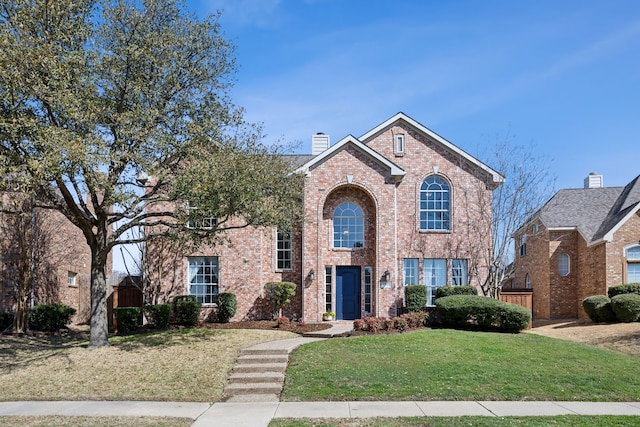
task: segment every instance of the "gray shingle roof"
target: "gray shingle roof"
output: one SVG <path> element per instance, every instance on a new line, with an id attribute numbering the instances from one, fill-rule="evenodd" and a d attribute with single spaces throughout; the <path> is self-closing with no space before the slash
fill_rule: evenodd
<path id="1" fill-rule="evenodd" d="M 587 189 L 567 189 L 558 191 L 536 214 L 547 228 L 576 227 L 589 244 L 602 238 L 610 231 L 633 209 L 640 203 L 640 175 L 624 187 L 595 188 Z"/>

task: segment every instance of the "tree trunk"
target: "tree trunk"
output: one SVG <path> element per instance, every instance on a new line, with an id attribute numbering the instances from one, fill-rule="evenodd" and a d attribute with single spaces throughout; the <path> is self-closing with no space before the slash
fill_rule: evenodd
<path id="1" fill-rule="evenodd" d="M 108 338 L 107 298 L 106 265 L 106 257 L 101 256 L 92 251 L 91 272 L 91 282 L 90 286 L 91 292 L 91 308 L 90 331 L 90 342 L 89 349 L 93 349 L 103 347 L 109 345 Z"/>

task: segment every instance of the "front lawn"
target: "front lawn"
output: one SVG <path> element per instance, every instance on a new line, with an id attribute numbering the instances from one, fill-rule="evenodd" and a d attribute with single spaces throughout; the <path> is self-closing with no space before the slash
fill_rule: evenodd
<path id="1" fill-rule="evenodd" d="M 112 346 L 88 351 L 86 336 L 59 337 L 47 336 L 39 338 L 27 337 L 0 336 L 0 400 L 8 401 L 23 400 L 138 400 L 214 402 L 220 400 L 229 373 L 241 349 L 261 342 L 298 336 L 290 332 L 251 330 L 183 329 L 113 337 L 109 339 Z"/>
<path id="2" fill-rule="evenodd" d="M 529 334 L 506 334 L 436 329 L 390 335 L 377 335 L 320 341 L 303 346 L 291 355 L 282 400 L 299 401 L 338 400 L 556 400 L 579 401 L 640 401 L 640 361 L 637 357 L 566 341 Z"/>
<path id="3" fill-rule="evenodd" d="M 637 426 L 638 421 L 637 417 L 627 416 L 583 416 L 568 415 L 564 416 L 540 417 L 505 417 L 501 418 L 495 417 L 430 417 L 384 418 L 330 419 L 274 419 L 268 427 L 395 427 L 400 425 L 404 427 L 536 427 L 545 427 L 549 426 L 558 427 L 630 427 Z"/>

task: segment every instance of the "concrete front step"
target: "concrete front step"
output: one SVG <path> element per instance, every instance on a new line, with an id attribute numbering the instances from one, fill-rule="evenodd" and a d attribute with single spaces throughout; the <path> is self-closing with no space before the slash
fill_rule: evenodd
<path id="1" fill-rule="evenodd" d="M 232 371 L 235 373 L 250 373 L 273 372 L 280 372 L 284 373 L 288 364 L 285 362 L 283 363 L 266 363 L 244 364 L 236 364 Z"/>
<path id="2" fill-rule="evenodd" d="M 229 378 L 229 383 L 273 383 L 277 382 L 282 383 L 284 380 L 284 372 L 278 372 L 268 371 L 266 372 L 240 373 L 234 372 Z"/>
<path id="3" fill-rule="evenodd" d="M 288 354 L 282 355 L 240 355 L 236 361 L 236 364 L 250 364 L 285 363 L 285 365 L 288 361 Z"/>
<path id="4" fill-rule="evenodd" d="M 279 397 L 275 394 L 237 394 L 239 395 L 229 396 L 223 400 L 226 402 L 233 403 L 247 403 L 270 402 L 279 402 Z"/>
<path id="5" fill-rule="evenodd" d="M 281 393 L 283 385 L 277 382 L 275 383 L 259 383 L 255 384 L 239 383 L 234 383 L 228 384 L 224 391 L 225 395 L 230 396 L 252 394 L 273 394 L 278 395 Z"/>
<path id="6" fill-rule="evenodd" d="M 288 350 L 283 348 L 281 349 L 261 349 L 249 348 L 241 350 L 241 355 L 288 355 Z"/>

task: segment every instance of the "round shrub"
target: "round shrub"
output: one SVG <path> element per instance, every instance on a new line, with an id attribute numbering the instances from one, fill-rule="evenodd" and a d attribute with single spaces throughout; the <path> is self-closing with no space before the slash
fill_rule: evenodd
<path id="1" fill-rule="evenodd" d="M 148 305 L 144 307 L 144 313 L 147 319 L 149 327 L 156 329 L 167 329 L 170 323 L 171 309 L 171 305 L 167 304 L 160 304 L 156 305 Z"/>
<path id="2" fill-rule="evenodd" d="M 71 317 L 77 312 L 74 308 L 61 304 L 41 304 L 33 307 L 29 314 L 29 320 L 32 327 L 37 330 L 44 331 L 55 331 L 65 327 L 71 321 Z"/>
<path id="3" fill-rule="evenodd" d="M 622 322 L 633 322 L 640 319 L 640 295 L 632 293 L 628 294 L 615 295 L 611 300 L 611 305 L 617 319 Z"/>
<path id="4" fill-rule="evenodd" d="M 499 307 L 499 317 L 500 329 L 506 332 L 516 333 L 525 329 L 526 329 L 531 322 L 532 318 L 531 312 L 526 308 L 520 305 L 507 303 L 505 302 Z"/>
<path id="5" fill-rule="evenodd" d="M 617 295 L 628 294 L 632 293 L 640 295 L 640 283 L 631 283 L 629 284 L 625 284 L 621 285 L 613 286 L 608 289 L 608 295 L 610 299 Z"/>
<path id="6" fill-rule="evenodd" d="M 435 299 L 454 295 L 478 295 L 478 292 L 476 288 L 472 286 L 443 286 L 436 289 Z"/>
<path id="7" fill-rule="evenodd" d="M 237 302 L 236 295 L 232 293 L 220 293 L 218 296 L 218 312 L 217 310 L 218 321 L 222 323 L 228 323 L 231 318 L 236 314 L 237 308 Z"/>
<path id="8" fill-rule="evenodd" d="M 584 309 L 588 316 L 594 323 L 609 322 L 616 322 L 616 317 L 613 311 L 610 298 L 604 295 L 596 295 L 585 298 L 582 303 Z"/>
<path id="9" fill-rule="evenodd" d="M 181 295 L 174 297 L 173 303 L 173 309 L 176 322 L 178 325 L 187 326 L 194 326 L 198 324 L 198 319 L 200 314 L 201 304 L 197 300 L 196 295 Z"/>
<path id="10" fill-rule="evenodd" d="M 456 327 L 467 327 L 470 325 L 475 325 L 483 329 L 496 329 L 509 332 L 517 332 L 527 327 L 531 320 L 531 313 L 526 308 L 487 297 L 476 295 L 453 295 L 436 299 L 436 306 L 438 310 L 442 315 L 446 324 Z"/>
<path id="11" fill-rule="evenodd" d="M 408 312 L 419 312 L 423 310 L 426 305 L 427 301 L 427 291 L 426 286 L 420 285 L 406 285 L 405 288 L 405 302 L 406 308 Z"/>
<path id="12" fill-rule="evenodd" d="M 113 309 L 115 314 L 117 325 L 117 333 L 126 333 L 137 330 L 142 323 L 142 313 L 141 308 L 137 307 L 117 307 Z"/>

